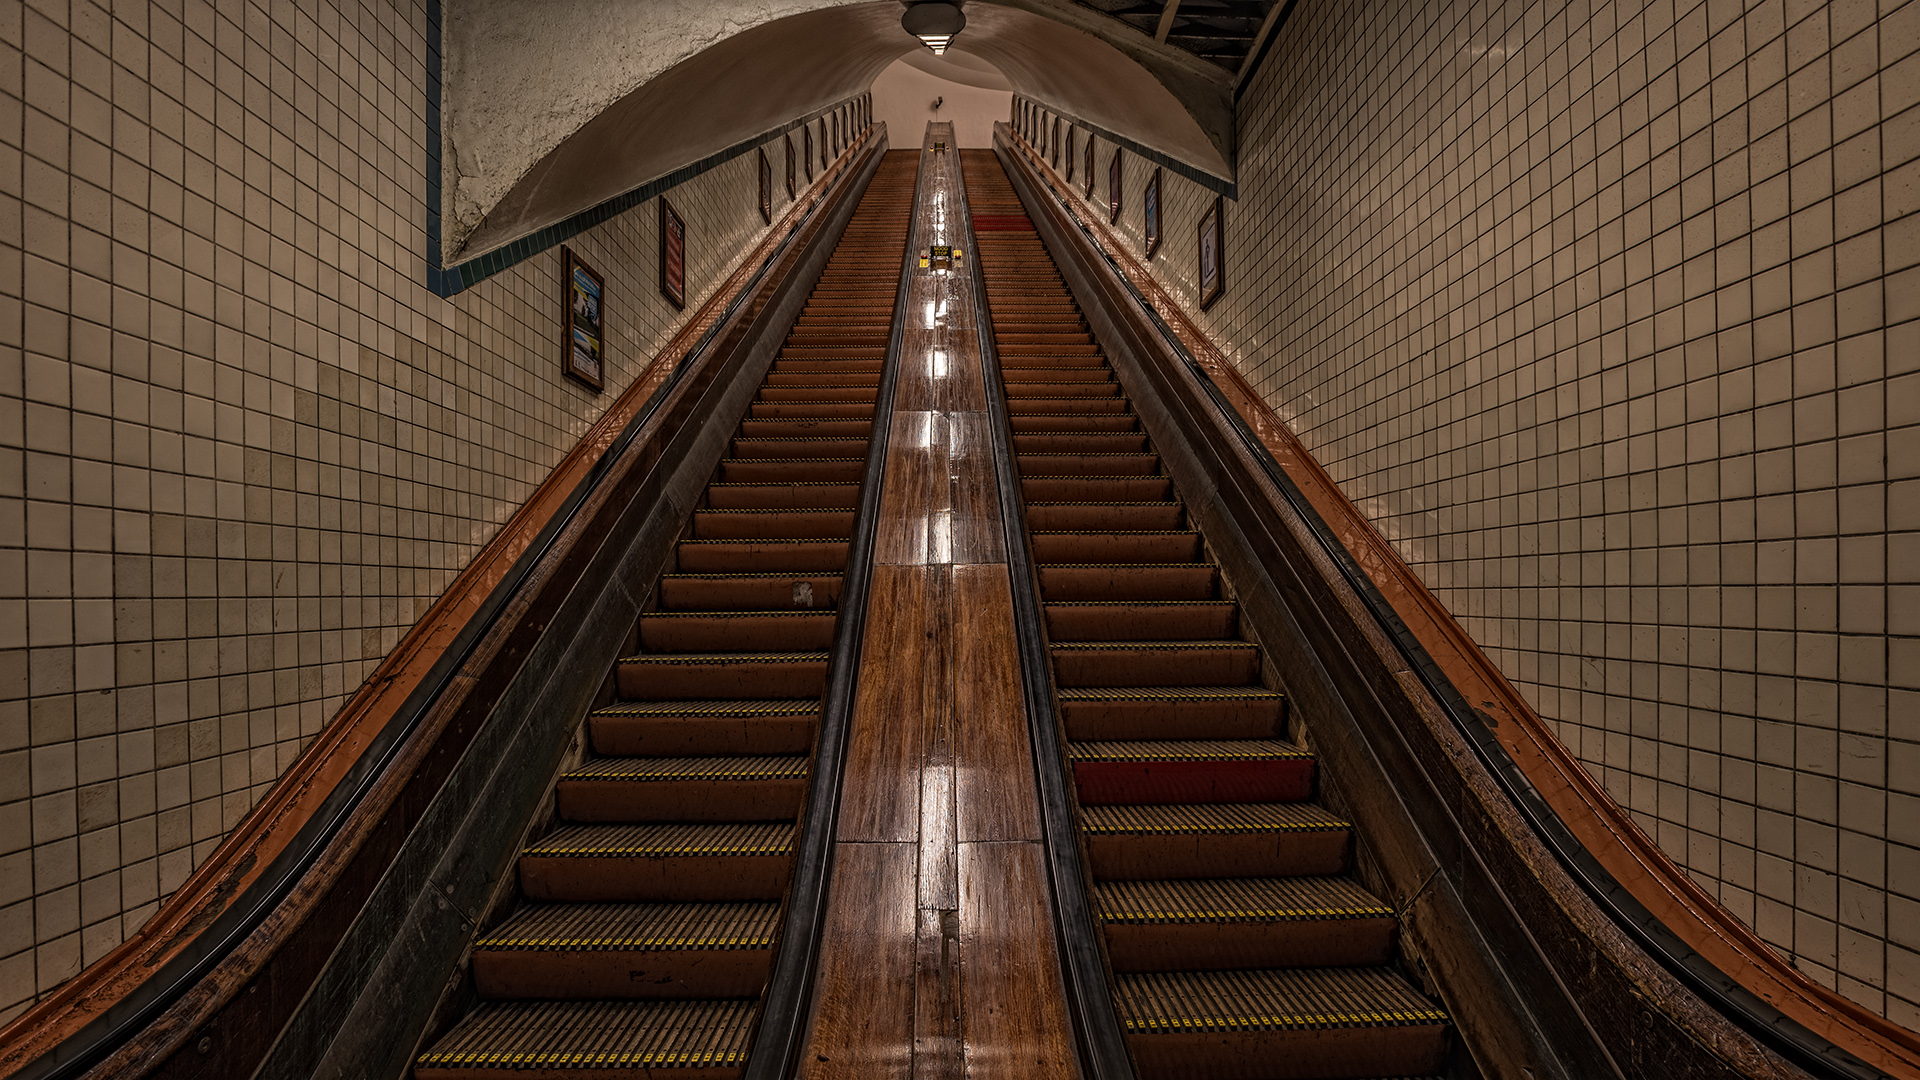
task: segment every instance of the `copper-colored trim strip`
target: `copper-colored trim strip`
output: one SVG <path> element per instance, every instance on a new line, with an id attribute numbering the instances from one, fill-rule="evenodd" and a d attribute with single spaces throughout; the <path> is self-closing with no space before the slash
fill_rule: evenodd
<path id="1" fill-rule="evenodd" d="M 806 199 L 796 201 L 619 398 L 600 417 L 529 498 L 428 609 L 255 808 L 139 931 L 0 1031 L 0 1079 L 49 1053 L 139 987 L 192 942 L 280 856 L 367 750 L 597 462 L 705 334 L 726 311 L 730 298 L 748 284 L 762 263 L 813 208 L 834 194 L 837 178 L 863 161 L 865 148 L 879 135 L 877 128 L 841 154 Z"/>
<path id="2" fill-rule="evenodd" d="M 1284 423 L 1107 226 L 1091 214 L 1083 219 L 1106 254 L 1120 267 L 1215 383 L 1460 693 L 1489 715 L 1496 738 L 1538 793 L 1600 864 L 1676 936 L 1747 990 L 1812 1032 L 1876 1068 L 1920 1077 L 1920 1036 L 1815 983 L 1795 968 L 1677 866 L 1569 752 L 1537 714 Z M 1018 135 L 1006 134 L 1032 174 L 1063 198 L 1071 192 Z"/>

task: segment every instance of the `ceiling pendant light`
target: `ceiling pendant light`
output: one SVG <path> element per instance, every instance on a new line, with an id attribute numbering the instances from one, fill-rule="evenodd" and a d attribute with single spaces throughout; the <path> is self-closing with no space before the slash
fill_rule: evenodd
<path id="1" fill-rule="evenodd" d="M 942 55 L 953 39 L 965 26 L 966 19 L 957 4 L 946 2 L 911 3 L 902 17 L 902 27 L 918 39 L 936 55 Z"/>

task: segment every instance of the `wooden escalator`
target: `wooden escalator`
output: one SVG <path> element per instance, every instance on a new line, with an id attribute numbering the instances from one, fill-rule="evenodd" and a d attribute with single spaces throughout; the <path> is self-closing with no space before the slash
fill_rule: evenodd
<path id="1" fill-rule="evenodd" d="M 838 608 L 892 323 L 918 168 L 917 151 L 893 151 L 880 166 L 734 437 L 637 629 L 638 651 L 617 661 L 617 700 L 588 717 L 590 757 L 557 783 L 554 824 L 518 856 L 519 906 L 474 945 L 471 974 L 479 1004 L 416 1061 L 415 1076 L 436 1080 L 516 1074 L 658 1076 L 689 1070 L 720 1080 L 743 1067 L 776 947 L 781 905 L 791 871 Z"/>
<path id="2" fill-rule="evenodd" d="M 993 152 L 961 151 L 1004 390 L 1079 815 L 1080 840 L 1093 881 L 1089 899 L 1109 957 L 1115 1008 L 1140 1077 L 1318 1077 L 1412 1076 L 1439 1072 L 1447 1063 L 1450 1033 L 1446 1016 L 1395 969 L 1395 913 L 1354 880 L 1351 826 L 1316 800 L 1315 759 L 1290 735 L 1285 696 L 1268 685 L 1260 646 L 1243 634 L 1237 605 L 1132 407 Z"/>

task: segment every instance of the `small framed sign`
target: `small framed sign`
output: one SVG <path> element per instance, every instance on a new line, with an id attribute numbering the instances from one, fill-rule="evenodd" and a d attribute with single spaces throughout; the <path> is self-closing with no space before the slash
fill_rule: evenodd
<path id="1" fill-rule="evenodd" d="M 570 248 L 562 247 L 563 274 L 563 370 L 566 375 L 598 392 L 604 390 L 604 278 L 585 264 Z"/>
<path id="2" fill-rule="evenodd" d="M 1123 172 L 1122 149 L 1116 146 L 1111 159 L 1108 176 L 1109 186 L 1109 224 L 1117 223 L 1123 206 L 1122 195 Z"/>
<path id="3" fill-rule="evenodd" d="M 1075 173 L 1075 155 L 1076 129 L 1070 124 L 1067 129 L 1065 153 L 1066 167 L 1065 179 L 1068 184 L 1072 183 Z"/>
<path id="4" fill-rule="evenodd" d="M 803 125 L 803 138 L 802 157 L 805 163 L 806 180 L 810 183 L 814 177 L 813 129 L 811 124 Z"/>
<path id="5" fill-rule="evenodd" d="M 1091 199 L 1095 181 L 1095 137 L 1090 133 L 1086 141 L 1084 152 L 1083 169 L 1084 198 Z"/>
<path id="6" fill-rule="evenodd" d="M 758 151 L 759 206 L 764 222 L 771 225 L 773 214 L 773 189 L 772 166 L 763 146 Z"/>
<path id="7" fill-rule="evenodd" d="M 1144 190 L 1143 199 L 1144 232 L 1145 238 L 1145 255 L 1150 260 L 1160 244 L 1160 191 L 1162 170 L 1156 167 Z"/>
<path id="8" fill-rule="evenodd" d="M 1062 121 L 1057 115 L 1053 121 L 1049 139 L 1051 164 L 1053 168 L 1057 170 L 1060 164 L 1060 160 L 1062 136 Z"/>
<path id="9" fill-rule="evenodd" d="M 663 296 L 677 308 L 685 308 L 685 223 L 663 195 L 660 200 L 660 288 Z"/>
<path id="10" fill-rule="evenodd" d="M 819 122 L 820 126 L 819 153 L 819 166 L 824 172 L 830 160 L 828 150 L 828 122 L 826 117 L 822 117 Z"/>
<path id="11" fill-rule="evenodd" d="M 789 200 L 794 199 L 797 193 L 797 185 L 795 151 L 790 132 L 783 137 L 784 141 L 786 170 L 786 184 Z"/>
<path id="12" fill-rule="evenodd" d="M 1222 219 L 1222 198 L 1217 194 L 1211 205 L 1201 218 L 1198 229 L 1198 275 L 1200 308 L 1205 311 L 1222 293 L 1224 285 L 1224 245 Z"/>

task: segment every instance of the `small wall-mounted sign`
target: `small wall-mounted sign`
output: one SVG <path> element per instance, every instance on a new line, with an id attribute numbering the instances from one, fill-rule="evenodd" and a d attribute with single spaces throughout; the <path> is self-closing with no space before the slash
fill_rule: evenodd
<path id="1" fill-rule="evenodd" d="M 663 195 L 660 199 L 660 289 L 664 297 L 677 308 L 685 308 L 685 223 Z"/>
<path id="2" fill-rule="evenodd" d="M 604 296 L 604 278 L 585 264 L 570 248 L 563 247 L 563 312 L 562 325 L 564 373 L 597 392 L 604 389 L 605 337 Z"/>

